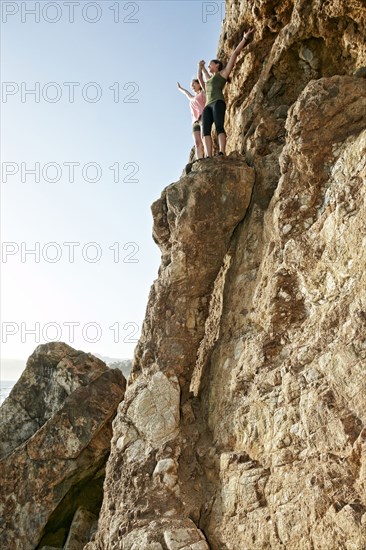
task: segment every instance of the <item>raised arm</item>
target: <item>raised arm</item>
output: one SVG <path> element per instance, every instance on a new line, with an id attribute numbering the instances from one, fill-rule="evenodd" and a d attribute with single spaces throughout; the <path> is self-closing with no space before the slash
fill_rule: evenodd
<path id="1" fill-rule="evenodd" d="M 211 76 L 207 70 L 204 64 L 202 68 L 204 76 L 206 81 L 210 79 Z"/>
<path id="2" fill-rule="evenodd" d="M 235 49 L 234 49 L 226 66 L 221 72 L 220 70 L 220 74 L 226 79 L 228 78 L 237 60 L 237 57 L 244 47 L 246 45 L 248 37 L 254 32 L 254 28 L 250 28 L 246 33 L 245 32 L 242 40 Z"/>
<path id="3" fill-rule="evenodd" d="M 179 82 L 177 82 L 177 86 L 180 91 L 189 99 L 191 99 L 195 96 L 194 95 L 190 93 L 190 92 L 182 87 Z"/>
<path id="4" fill-rule="evenodd" d="M 201 86 L 202 90 L 205 90 L 206 88 L 205 81 L 204 81 L 202 72 L 205 71 L 208 75 L 208 73 L 205 67 L 205 62 L 206 61 L 202 60 L 198 63 L 198 72 L 197 77 Z"/>

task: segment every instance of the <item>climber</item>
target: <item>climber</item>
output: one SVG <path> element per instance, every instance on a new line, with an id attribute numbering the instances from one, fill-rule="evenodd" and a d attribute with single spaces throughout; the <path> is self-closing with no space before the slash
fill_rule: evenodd
<path id="1" fill-rule="evenodd" d="M 191 88 L 194 93 L 194 95 L 182 87 L 178 81 L 177 83 L 178 89 L 189 99 L 192 118 L 192 130 L 197 160 L 203 158 L 204 154 L 204 149 L 201 134 L 201 128 L 202 112 L 205 106 L 206 100 L 206 95 L 197 79 L 193 79 L 191 83 Z"/>
<path id="2" fill-rule="evenodd" d="M 226 107 L 225 99 L 223 93 L 223 89 L 234 66 L 238 56 L 246 44 L 248 37 L 255 31 L 251 27 L 244 35 L 242 40 L 233 51 L 225 68 L 223 68 L 223 63 L 218 59 L 211 60 L 208 67 L 209 73 L 205 67 L 205 61 L 201 60 L 198 64 L 198 79 L 202 89 L 206 91 L 206 105 L 203 111 L 202 116 L 203 138 L 206 156 L 211 158 L 212 154 L 212 144 L 211 131 L 213 123 L 215 124 L 219 145 L 219 155 L 225 155 L 226 143 L 226 134 L 224 128 L 224 123 Z"/>

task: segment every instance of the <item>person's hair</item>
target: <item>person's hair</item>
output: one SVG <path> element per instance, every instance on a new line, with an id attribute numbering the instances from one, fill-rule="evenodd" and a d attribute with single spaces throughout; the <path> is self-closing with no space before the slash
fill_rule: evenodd
<path id="1" fill-rule="evenodd" d="M 213 62 L 214 62 L 214 63 L 219 65 L 219 70 L 220 72 L 223 68 L 223 64 L 222 61 L 216 59 L 212 59 L 214 60 L 210 60 Z"/>
<path id="2" fill-rule="evenodd" d="M 219 64 L 219 72 L 223 69 L 223 65 L 222 61 L 216 59 L 212 59 L 214 60 L 210 60 L 216 64 Z M 231 82 L 231 78 L 227 78 L 226 80 L 228 84 L 229 83 Z"/>
<path id="3" fill-rule="evenodd" d="M 201 91 L 202 89 L 202 87 L 198 79 L 194 78 L 193 78 L 191 82 L 191 83 L 196 82 L 198 84 L 199 84 Z"/>

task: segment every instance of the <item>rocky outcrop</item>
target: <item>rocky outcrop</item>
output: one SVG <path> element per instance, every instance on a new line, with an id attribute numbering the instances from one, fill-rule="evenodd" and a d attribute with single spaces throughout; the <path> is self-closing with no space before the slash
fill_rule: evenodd
<path id="1" fill-rule="evenodd" d="M 2 458 L 32 436 L 40 428 L 61 408 L 66 398 L 76 389 L 87 384 L 108 370 L 104 362 L 89 354 L 75 350 L 66 344 L 59 342 L 52 342 L 51 344 L 38 346 L 35 351 L 29 358 L 21 377 L 0 409 L 0 458 Z"/>
<path id="2" fill-rule="evenodd" d="M 162 262 L 157 280 L 151 290 L 141 338 L 136 350 L 134 367 L 124 401 L 120 406 L 118 417 L 114 423 L 113 450 L 109 460 L 103 508 L 103 522 L 97 537 L 98 542 L 87 547 L 114 548 L 123 543 L 123 548 L 191 548 L 201 550 L 208 548 L 201 531 L 197 528 L 198 516 L 197 501 L 202 499 L 200 476 L 201 467 L 195 457 L 195 447 L 200 435 L 200 427 L 195 424 L 194 404 L 190 396 L 190 387 L 199 346 L 203 338 L 215 281 L 220 274 L 235 229 L 244 217 L 250 201 L 254 179 L 254 174 L 239 155 L 227 159 L 209 160 L 194 164 L 191 172 L 164 190 L 161 199 L 153 204 L 154 222 L 153 235 L 162 252 Z"/>
<path id="3" fill-rule="evenodd" d="M 103 362 L 89 354 L 78 351 L 63 343 L 56 342 L 39 346 L 28 360 L 26 369 L 1 408 L 2 458 L 0 462 L 1 492 L 1 515 L 4 521 L 0 534 L 1 548 L 12 550 L 31 550 L 47 546 L 61 548 L 65 543 L 73 516 L 78 507 L 86 505 L 89 512 L 96 512 L 100 509 L 105 460 L 110 449 L 111 425 L 118 404 L 123 398 L 126 382 L 120 371 L 109 369 Z M 67 548 L 76 549 L 76 538 L 69 535 Z"/>
<path id="4" fill-rule="evenodd" d="M 365 29 L 366 15 L 365 2 L 333 0 L 228 0 L 218 54 L 225 62 L 247 27 L 256 27 L 254 39 L 236 64 L 228 90 L 228 150 L 244 155 L 193 163 L 191 171 L 163 193 L 161 200 L 153 205 L 154 237 L 163 252 L 158 280 L 153 285 L 126 397 L 116 417 L 99 530 L 87 550 L 137 549 L 290 550 L 356 550 L 366 547 L 365 447 L 366 281 L 365 277 L 366 131 Z"/>

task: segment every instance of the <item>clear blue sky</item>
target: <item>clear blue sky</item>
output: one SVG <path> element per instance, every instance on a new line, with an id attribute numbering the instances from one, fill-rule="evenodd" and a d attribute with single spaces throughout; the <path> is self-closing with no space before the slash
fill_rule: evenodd
<path id="1" fill-rule="evenodd" d="M 132 357 L 145 312 L 150 287 L 157 274 L 161 253 L 151 238 L 152 220 L 150 206 L 165 186 L 179 179 L 192 145 L 190 112 L 187 99 L 177 90 L 176 81 L 188 88 L 199 60 L 215 58 L 224 8 L 224 2 L 176 1 L 111 1 L 87 2 L 80 0 L 74 7 L 74 22 L 70 23 L 70 12 L 65 2 L 2 2 L 1 39 L 1 69 L 2 91 L 1 114 L 2 201 L 1 316 L 2 329 L 1 358 L 27 359 L 38 344 L 28 330 L 39 327 L 41 344 L 54 337 L 68 342 L 76 348 L 113 357 Z M 35 88 L 37 82 L 40 89 L 39 103 L 29 94 L 22 97 L 22 92 Z M 69 101 L 69 87 L 64 82 L 81 83 L 74 90 L 74 104 Z M 34 167 L 39 162 L 40 182 L 25 171 Z M 75 182 L 71 181 L 69 168 L 65 163 L 81 163 L 75 169 Z M 2 379 L 15 379 L 19 373 L 2 370 Z M 39 261 L 32 255 L 20 255 L 30 249 L 40 249 Z M 36 8 L 39 4 L 40 22 L 26 12 Z M 114 182 L 113 166 L 119 165 L 120 181 Z M 72 246 L 63 243 L 76 243 L 74 261 L 70 261 Z M 70 324 L 75 322 L 74 341 L 70 342 Z M 95 96 L 98 89 L 102 94 L 98 102 L 90 102 Z M 114 102 L 117 87 L 120 92 L 120 101 Z M 58 92 L 60 101 L 50 102 L 55 96 Z M 92 263 L 97 253 L 101 259 Z M 124 102 L 130 98 L 138 102 Z"/>

